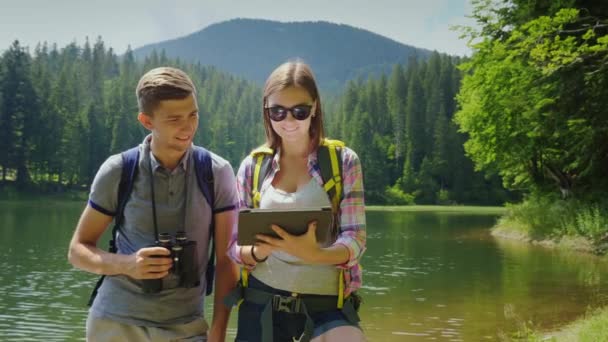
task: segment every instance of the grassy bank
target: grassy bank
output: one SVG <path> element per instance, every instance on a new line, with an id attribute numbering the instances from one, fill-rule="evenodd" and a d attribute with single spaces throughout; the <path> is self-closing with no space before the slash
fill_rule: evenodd
<path id="1" fill-rule="evenodd" d="M 566 342 L 587 342 L 608 341 L 608 307 L 590 312 L 584 317 L 554 332 L 536 333 L 528 340 L 537 341 Z"/>
<path id="2" fill-rule="evenodd" d="M 506 214 L 506 207 L 477 206 L 451 206 L 429 205 L 420 205 L 398 206 L 373 206 L 366 206 L 366 211 L 392 211 L 415 212 L 453 212 L 475 214 Z"/>
<path id="3" fill-rule="evenodd" d="M 558 248 L 602 255 L 608 250 L 608 200 L 588 200 L 572 199 L 564 200 L 556 196 L 541 196 L 537 195 L 528 197 L 523 203 L 508 205 L 504 215 L 492 230 L 494 236 L 518 240 L 547 247 Z M 519 340 L 526 341 L 553 341 L 557 342 L 592 341 L 608 341 L 608 307 L 591 311 L 578 320 L 556 331 L 546 332 L 525 329 L 520 332 Z"/>
<path id="4" fill-rule="evenodd" d="M 512 238 L 550 247 L 562 247 L 567 249 L 603 254 L 608 250 L 608 201 L 586 201 L 574 199 L 565 200 L 551 196 L 530 196 L 523 203 L 508 205 L 505 214 L 493 229 L 493 235 L 501 237 Z"/>
<path id="5" fill-rule="evenodd" d="M 34 188 L 23 191 L 24 190 L 19 190 L 12 184 L 2 184 L 0 187 L 0 201 L 79 201 L 86 201 L 88 197 L 88 192 L 83 190 L 63 189 L 59 191 L 52 191 Z"/>

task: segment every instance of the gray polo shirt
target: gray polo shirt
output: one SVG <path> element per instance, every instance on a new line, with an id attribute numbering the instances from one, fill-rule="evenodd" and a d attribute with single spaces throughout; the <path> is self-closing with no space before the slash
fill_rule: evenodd
<path id="1" fill-rule="evenodd" d="M 197 241 L 201 285 L 191 289 L 176 287 L 177 279 L 171 275 L 163 279 L 163 291 L 156 294 L 144 294 L 141 289 L 141 282 L 124 275 L 108 276 L 106 277 L 90 310 L 90 315 L 130 324 L 148 326 L 164 326 L 189 322 L 203 315 L 205 286 L 205 273 L 208 260 L 209 238 L 209 227 L 211 214 L 234 209 L 238 203 L 235 177 L 231 165 L 224 159 L 212 153 L 212 166 L 214 177 L 215 202 L 212 211 L 200 190 L 196 179 L 191 148 L 184 156 L 177 167 L 171 171 L 161 166 L 150 151 L 149 135 L 140 146 L 140 156 L 137 175 L 132 192 L 124 211 L 124 222 L 116 238 L 118 254 L 131 254 L 144 247 L 153 245 L 155 241 L 152 208 L 151 184 L 149 162 L 151 162 L 153 171 L 155 198 L 159 233 L 167 232 L 173 235 L 178 231 L 185 231 L 189 239 Z M 91 188 L 89 203 L 94 209 L 112 216 L 117 209 L 117 192 L 122 170 L 122 156 L 118 154 L 108 158 L 99 169 Z"/>

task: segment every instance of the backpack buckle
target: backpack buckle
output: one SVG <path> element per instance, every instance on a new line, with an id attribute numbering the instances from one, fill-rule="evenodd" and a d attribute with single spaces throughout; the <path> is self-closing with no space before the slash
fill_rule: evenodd
<path id="1" fill-rule="evenodd" d="M 273 311 L 283 312 L 290 313 L 297 313 L 300 311 L 301 303 L 301 298 L 294 296 L 289 296 L 273 295 L 272 301 Z"/>

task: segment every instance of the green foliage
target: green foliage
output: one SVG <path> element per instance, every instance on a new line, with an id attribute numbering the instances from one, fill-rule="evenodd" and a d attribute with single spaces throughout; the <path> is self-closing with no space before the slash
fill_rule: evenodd
<path id="1" fill-rule="evenodd" d="M 608 237 L 608 202 L 604 199 L 608 186 L 605 175 L 608 162 L 608 146 L 605 142 L 608 131 L 608 10 L 605 2 L 592 0 L 560 0 L 556 1 L 526 0 L 478 0 L 473 3 L 473 16 L 478 22 L 478 28 L 464 28 L 463 32 L 471 43 L 474 55 L 460 66 L 464 76 L 457 98 L 460 108 L 454 120 L 468 137 L 464 145 L 466 153 L 474 162 L 476 170 L 501 177 L 505 187 L 528 193 L 523 203 L 508 206 L 509 212 L 498 225 L 514 230 L 521 230 L 534 239 L 558 238 L 564 235 L 582 236 L 591 241 L 599 253 L 605 251 Z"/>
<path id="2" fill-rule="evenodd" d="M 539 239 L 557 237 L 564 235 L 583 236 L 599 246 L 604 243 L 608 235 L 608 201 L 600 199 L 569 199 L 565 200 L 556 195 L 539 194 L 535 193 L 527 197 L 522 203 L 508 205 L 508 213 L 503 219 L 503 224 L 509 225 L 513 224 L 526 232 L 533 238 Z"/>
<path id="3" fill-rule="evenodd" d="M 445 205 L 452 204 L 450 198 L 450 194 L 448 190 L 444 189 L 440 189 L 437 193 L 436 195 L 437 201 L 438 204 Z"/>
<path id="4" fill-rule="evenodd" d="M 0 101 L 0 142 L 0 164 L 2 168 L 2 181 L 6 180 L 7 171 L 12 168 L 17 171 L 16 182 L 19 188 L 24 188 L 30 180 L 27 165 L 35 140 L 35 133 L 34 126 L 39 120 L 40 112 L 37 101 L 30 100 L 27 95 L 34 92 L 34 85 L 31 79 L 31 59 L 24 48 L 16 40 L 2 57 L 2 63 L 0 83 L 0 94 L 2 94 L 2 101 Z"/>
<path id="5" fill-rule="evenodd" d="M 532 194 L 525 199 L 522 203 L 516 204 L 507 204 L 508 213 L 502 218 L 503 222 L 516 223 L 516 227 L 525 231 L 531 238 L 540 239 L 554 237 L 563 234 L 563 228 L 565 224 L 565 215 L 571 215 L 571 207 L 569 202 L 560 199 L 556 196 L 542 196 L 538 194 Z"/>
<path id="6" fill-rule="evenodd" d="M 60 192 L 68 188 L 80 190 L 90 184 L 98 167 L 110 154 L 117 153 L 140 143 L 146 133 L 136 119 L 138 109 L 134 92 L 138 78 L 151 68 L 163 65 L 177 66 L 190 74 L 197 85 L 202 128 L 197 136 L 197 143 L 201 143 L 226 157 L 235 165 L 263 138 L 261 121 L 259 115 L 261 94 L 257 86 L 209 67 L 182 64 L 175 60 L 168 60 L 163 52 L 141 62 L 136 60 L 130 48 L 120 59 L 112 50 L 104 47 L 103 41 L 99 37 L 92 48 L 87 40 L 82 48 L 73 43 L 59 50 L 55 45 L 50 49 L 46 44 L 37 46 L 33 56 L 16 41 L 0 58 L 0 181 L 17 183 L 20 189 L 43 189 Z"/>
<path id="7" fill-rule="evenodd" d="M 393 186 L 385 188 L 385 195 L 387 199 L 388 203 L 396 205 L 411 205 L 415 204 L 414 199 L 414 195 L 405 193 L 397 186 Z"/>
<path id="8" fill-rule="evenodd" d="M 336 113 L 326 113 L 328 127 L 358 153 L 363 165 L 364 180 L 367 203 L 380 204 L 414 203 L 423 204 L 453 204 L 457 203 L 502 204 L 509 196 L 493 176 L 488 180 L 479 172 L 474 171 L 472 163 L 465 155 L 463 147 L 464 135 L 458 133 L 456 125 L 451 122 L 456 106 L 454 99 L 461 77 L 456 65 L 461 60 L 434 52 L 428 60 L 411 58 L 406 65 L 395 65 L 390 76 L 377 79 L 351 81 L 347 85 Z"/>
<path id="9" fill-rule="evenodd" d="M 476 169 L 501 176 L 505 186 L 514 189 L 523 189 L 546 192 L 560 190 L 563 196 L 576 195 L 591 191 L 605 191 L 608 187 L 604 176 L 608 155 L 604 141 L 608 127 L 608 117 L 604 114 L 608 103 L 608 47 L 607 43 L 608 21 L 605 11 L 590 12 L 593 6 L 585 8 L 585 15 L 577 8 L 561 8 L 566 5 L 577 6 L 577 1 L 561 1 L 549 7 L 531 7 L 522 0 L 496 7 L 493 1 L 477 1 L 475 14 L 482 27 L 477 31 L 469 29 L 466 33 L 473 42 L 473 57 L 461 66 L 465 74 L 457 99 L 461 107 L 455 118 L 462 132 L 468 133 L 469 138 L 465 144 L 465 150 L 475 163 Z"/>
<path id="10" fill-rule="evenodd" d="M 608 326 L 608 310 L 604 309 L 600 309 L 588 315 L 588 316 L 583 322 L 579 323 L 578 330 L 578 334 L 577 339 L 582 342 L 603 341 L 608 340 L 608 329 L 605 328 Z"/>
<path id="11" fill-rule="evenodd" d="M 608 309 L 604 308 L 590 308 L 583 318 L 579 319 L 556 332 L 549 334 L 544 334 L 549 336 L 540 337 L 538 333 L 533 341 L 546 341 L 555 342 L 570 341 L 585 342 L 608 341 L 608 329 L 605 328 L 608 326 Z"/>
<path id="12" fill-rule="evenodd" d="M 190 64 L 168 58 L 164 51 L 154 52 L 139 61 L 129 48 L 120 58 L 98 38 L 93 45 L 87 42 L 82 47 L 72 43 L 61 49 L 40 44 L 32 57 L 23 49 L 14 48 L 4 55 L 1 64 L 0 81 L 9 96 L 0 96 L 0 146 L 0 170 L 11 179 L 27 179 L 37 187 L 62 191 L 67 188 L 80 189 L 90 184 L 99 165 L 111 154 L 118 153 L 140 143 L 146 132 L 136 120 L 138 110 L 134 90 L 139 77 L 147 70 L 162 65 L 176 66 L 186 71 L 197 85 L 200 125 L 195 142 L 225 157 L 235 168 L 249 151 L 264 141 L 261 116 L 261 89 L 251 83 L 213 68 Z M 349 82 L 342 96 L 322 96 L 329 137 L 342 139 L 359 155 L 363 168 L 367 202 L 372 204 L 455 203 L 501 204 L 507 196 L 499 183 L 486 181 L 481 173 L 475 172 L 462 147 L 464 139 L 451 121 L 456 106 L 454 98 L 461 76 L 455 65 L 461 60 L 434 52 L 430 59 L 410 58 L 406 65 L 396 64 L 391 75 L 365 81 L 361 79 Z M 28 115 L 18 114 L 19 120 L 8 120 L 4 112 L 14 113 L 14 99 L 25 99 L 22 103 Z M 23 81 L 29 88 L 14 88 L 13 79 Z M 28 137 L 23 145 L 17 137 Z"/>
<path id="13" fill-rule="evenodd" d="M 589 238 L 594 241 L 599 241 L 608 238 L 608 208 L 601 208 L 596 204 L 589 207 L 581 208 L 570 221 L 565 228 L 570 233 L 575 233 Z"/>

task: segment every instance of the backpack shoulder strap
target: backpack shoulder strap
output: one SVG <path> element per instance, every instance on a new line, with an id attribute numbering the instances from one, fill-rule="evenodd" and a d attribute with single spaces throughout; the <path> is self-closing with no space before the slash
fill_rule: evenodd
<path id="1" fill-rule="evenodd" d="M 339 206 L 343 196 L 343 183 L 342 174 L 343 170 L 342 159 L 342 153 L 345 145 L 342 141 L 336 140 L 324 139 L 318 150 L 318 161 L 324 184 L 324 189 L 327 193 L 332 203 L 332 209 L 336 220 L 339 210 Z M 344 270 L 340 269 L 337 307 L 342 310 L 344 306 L 344 288 L 345 284 L 344 277 Z"/>
<path id="2" fill-rule="evenodd" d="M 139 152 L 139 147 L 135 147 L 121 153 L 122 165 L 121 177 L 118 185 L 117 194 L 117 207 L 108 250 L 112 253 L 117 253 L 116 239 L 117 233 L 121 226 L 124 220 L 124 210 L 131 194 L 133 189 L 134 182 L 138 172 Z M 105 277 L 105 275 L 99 278 L 91 294 L 87 305 L 91 306 Z"/>
<path id="3" fill-rule="evenodd" d="M 324 189 L 327 193 L 330 199 L 334 213 L 337 213 L 339 208 L 340 202 L 343 196 L 342 175 L 342 150 L 345 146 L 343 142 L 336 140 L 324 139 L 324 140 L 318 150 L 318 161 L 324 185 Z"/>
<path id="4" fill-rule="evenodd" d="M 261 195 L 260 191 L 264 180 L 268 175 L 271 169 L 270 167 L 275 152 L 271 148 L 265 147 L 259 147 L 251 152 L 251 156 L 253 161 L 251 173 L 252 177 L 252 187 L 251 191 L 253 206 L 254 208 L 258 208 L 260 203 Z"/>
<path id="5" fill-rule="evenodd" d="M 211 217 L 209 229 L 210 245 L 210 254 L 208 258 L 208 262 L 205 275 L 206 283 L 206 295 L 210 295 L 213 290 L 213 286 L 215 271 L 215 244 L 214 239 L 215 229 L 214 208 L 215 200 L 214 177 L 212 166 L 212 159 L 209 151 L 199 146 L 194 146 L 193 153 L 194 167 L 198 185 L 201 192 L 205 198 L 211 210 Z"/>
<path id="6" fill-rule="evenodd" d="M 116 211 L 115 222 L 112 232 L 112 236 L 110 248 L 110 252 L 115 253 L 117 252 L 117 248 L 115 244 L 115 240 L 117 232 L 124 220 L 124 212 L 125 208 L 133 189 L 134 184 L 138 171 L 139 155 L 140 157 L 139 147 L 134 147 L 122 153 L 121 154 L 123 165 L 122 167 L 121 178 L 118 188 L 117 202 L 118 206 Z"/>
<path id="7" fill-rule="evenodd" d="M 194 146 L 193 153 L 194 164 L 197 181 L 199 187 L 211 209 L 213 210 L 215 200 L 214 183 L 214 176 L 212 166 L 212 159 L 209 151 L 199 146 Z"/>

